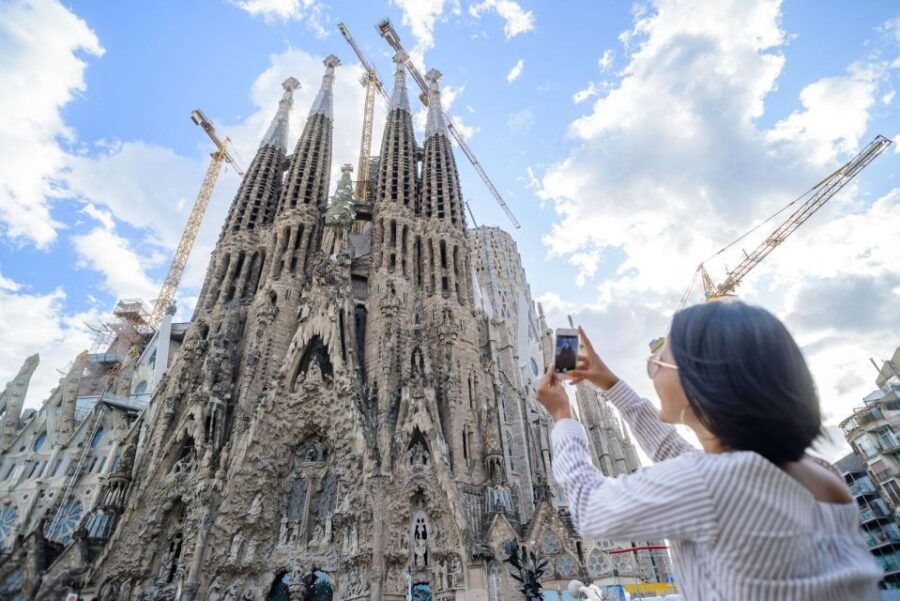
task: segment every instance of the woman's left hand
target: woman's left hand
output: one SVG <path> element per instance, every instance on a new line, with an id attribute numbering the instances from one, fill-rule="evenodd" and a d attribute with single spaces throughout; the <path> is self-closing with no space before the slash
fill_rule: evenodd
<path id="1" fill-rule="evenodd" d="M 547 410 L 556 421 L 566 418 L 572 418 L 572 413 L 568 396 L 564 388 L 562 381 L 557 377 L 551 364 L 539 381 L 536 390 L 536 398 Z"/>

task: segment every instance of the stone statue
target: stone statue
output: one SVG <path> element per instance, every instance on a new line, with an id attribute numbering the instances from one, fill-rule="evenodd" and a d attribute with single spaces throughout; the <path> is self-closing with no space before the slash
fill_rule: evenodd
<path id="1" fill-rule="evenodd" d="M 453 589 L 461 588 L 463 583 L 462 566 L 458 555 L 453 554 L 450 561 L 448 577 L 448 588 Z"/>
<path id="2" fill-rule="evenodd" d="M 244 538 L 243 533 L 239 532 L 234 535 L 231 543 L 229 553 L 229 563 L 238 563 L 240 560 L 241 547 L 243 546 Z"/>

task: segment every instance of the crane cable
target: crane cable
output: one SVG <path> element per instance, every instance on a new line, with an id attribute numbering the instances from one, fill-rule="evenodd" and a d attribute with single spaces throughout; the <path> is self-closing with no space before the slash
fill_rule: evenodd
<path id="1" fill-rule="evenodd" d="M 720 255 L 732 247 L 746 238 L 758 229 L 778 216 L 811 194 L 820 187 L 825 180 L 823 180 L 791 201 L 786 205 L 769 216 L 748 230 L 743 234 L 702 261 L 698 267 L 694 272 L 693 278 L 684 292 L 678 305 L 678 309 L 684 308 L 688 300 L 696 282 L 698 274 L 705 264 L 714 258 Z"/>

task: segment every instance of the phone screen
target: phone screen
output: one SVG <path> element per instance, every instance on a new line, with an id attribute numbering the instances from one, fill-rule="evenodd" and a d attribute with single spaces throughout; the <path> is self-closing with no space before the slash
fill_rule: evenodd
<path id="1" fill-rule="evenodd" d="M 556 338 L 555 359 L 555 372 L 560 373 L 575 369 L 578 345 L 578 339 L 577 335 L 560 334 L 558 333 Z"/>

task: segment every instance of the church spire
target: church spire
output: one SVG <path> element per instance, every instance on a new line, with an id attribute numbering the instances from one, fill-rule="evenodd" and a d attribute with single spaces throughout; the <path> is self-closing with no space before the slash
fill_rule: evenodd
<path id="1" fill-rule="evenodd" d="M 321 86 L 313 103 L 310 109 L 309 116 L 310 120 L 315 114 L 320 114 L 333 121 L 333 95 L 334 67 L 339 66 L 342 62 L 333 54 L 325 58 L 323 62 L 326 67 L 326 72 L 323 77 Z"/>
<path id="2" fill-rule="evenodd" d="M 462 201 L 457 170 L 450 140 L 445 114 L 441 105 L 438 82 L 442 73 L 432 68 L 426 75 L 429 85 L 429 103 L 425 134 L 424 157 L 422 171 L 421 202 L 422 208 L 427 216 L 451 223 L 465 233 L 465 217 L 462 210 Z"/>
<path id="3" fill-rule="evenodd" d="M 393 58 L 395 65 L 395 74 L 394 89 L 390 101 L 389 112 L 399 109 L 411 114 L 410 105 L 406 85 L 405 70 L 403 65 L 409 56 L 403 51 L 398 51 Z"/>
<path id="4" fill-rule="evenodd" d="M 323 212 L 327 204 L 328 189 L 331 167 L 331 156 L 333 121 L 333 92 L 334 68 L 341 63 L 336 56 L 330 55 L 323 60 L 326 70 L 319 90 L 310 110 L 309 115 L 297 143 L 279 200 L 277 214 L 306 205 L 312 205 Z"/>
<path id="5" fill-rule="evenodd" d="M 442 134 L 449 139 L 449 134 L 443 109 L 441 105 L 440 96 L 440 91 L 438 81 L 442 77 L 442 73 L 436 69 L 431 69 L 426 73 L 425 77 L 429 84 L 429 104 L 425 132 L 426 140 L 436 134 Z"/>
<path id="6" fill-rule="evenodd" d="M 290 77 L 281 84 L 285 90 L 279 103 L 278 110 L 260 144 L 261 147 L 267 145 L 275 146 L 283 152 L 286 152 L 289 123 L 289 116 L 293 101 L 292 97 L 293 91 L 300 88 L 300 82 L 293 77 Z"/>

